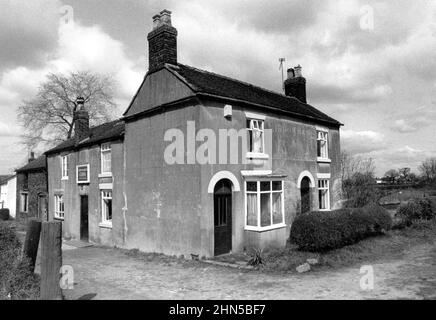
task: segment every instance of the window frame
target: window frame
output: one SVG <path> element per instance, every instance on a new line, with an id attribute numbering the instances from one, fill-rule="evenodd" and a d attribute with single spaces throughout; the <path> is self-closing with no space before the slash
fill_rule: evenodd
<path id="1" fill-rule="evenodd" d="M 90 182 L 90 165 L 88 164 L 83 164 L 81 165 L 77 165 L 76 168 L 76 183 L 79 184 L 89 184 Z M 82 167 L 86 167 L 87 169 L 87 181 L 79 181 L 78 176 L 79 168 L 81 168 Z"/>
<path id="2" fill-rule="evenodd" d="M 64 220 L 65 218 L 65 208 L 64 195 L 62 194 L 55 194 L 54 197 L 54 219 L 59 220 Z M 62 209 L 64 210 L 61 210 L 60 206 L 62 203 Z"/>
<path id="3" fill-rule="evenodd" d="M 28 213 L 29 205 L 29 193 L 27 192 L 20 192 L 20 212 L 27 213 Z M 25 195 L 27 201 L 24 202 L 23 199 Z"/>
<path id="4" fill-rule="evenodd" d="M 247 177 L 244 182 L 245 189 L 244 191 L 245 205 L 245 209 L 244 230 L 262 232 L 281 228 L 286 227 L 285 219 L 284 202 L 284 182 L 283 178 L 258 178 L 260 177 L 253 178 Z M 267 194 L 270 193 L 270 205 L 271 225 L 267 226 L 261 226 L 261 194 Z M 256 194 L 257 222 L 257 226 L 253 226 L 247 225 L 248 210 L 247 205 L 247 194 Z M 275 193 L 281 193 L 281 204 L 282 222 L 273 224 L 273 206 L 272 195 Z M 266 181 L 270 182 L 270 190 L 266 191 L 260 191 L 260 183 Z M 247 182 L 256 182 L 256 191 L 247 191 Z M 272 190 L 272 183 L 275 181 L 281 181 L 281 190 Z"/>
<path id="5" fill-rule="evenodd" d="M 262 143 L 262 152 L 254 152 L 251 150 L 247 150 L 246 158 L 263 159 L 267 159 L 269 158 L 268 154 L 265 153 L 265 121 L 266 117 L 263 115 L 253 113 L 249 112 L 245 112 L 246 120 L 247 139 L 249 139 L 254 129 L 261 132 L 262 138 L 261 145 Z M 260 124 L 262 128 L 261 129 L 253 128 L 252 127 L 252 121 L 256 121 Z M 249 142 L 249 140 L 247 141 L 247 145 L 248 149 L 250 147 Z M 248 127 L 247 122 L 251 123 Z M 258 125 L 259 128 L 261 127 Z"/>
<path id="6" fill-rule="evenodd" d="M 321 206 L 321 202 L 319 202 L 318 206 L 318 210 L 321 211 L 330 211 L 330 179 L 320 178 L 319 178 L 317 182 L 318 190 L 318 200 L 320 196 L 320 192 L 323 190 L 327 190 L 326 195 L 325 193 L 326 199 L 326 208 L 322 209 Z M 322 182 L 322 181 L 326 182 L 326 187 L 320 187 L 320 182 Z"/>
<path id="7" fill-rule="evenodd" d="M 320 162 L 331 162 L 330 158 L 329 157 L 329 130 L 326 128 L 320 127 L 316 127 L 316 131 L 317 155 L 317 161 Z M 320 151 L 320 155 L 318 155 L 318 145 L 319 141 L 325 141 L 325 146 L 322 148 L 325 148 L 325 156 L 323 156 L 323 153 L 321 149 Z M 320 139 L 319 136 L 320 134 L 326 136 L 322 139 Z"/>
<path id="8" fill-rule="evenodd" d="M 62 156 L 61 157 L 61 180 L 68 180 L 68 155 L 64 155 Z"/>
<path id="9" fill-rule="evenodd" d="M 100 145 L 100 172 L 99 176 L 112 176 L 112 144 L 110 143 L 105 143 Z M 104 154 L 109 154 L 110 160 L 110 171 L 104 171 Z"/>
<path id="10" fill-rule="evenodd" d="M 113 214 L 113 191 L 108 189 L 102 189 L 101 191 L 100 189 L 101 205 L 101 217 L 100 221 L 99 226 L 102 227 L 112 228 L 112 223 L 113 215 L 110 220 L 106 219 L 107 211 L 105 200 L 110 198 L 111 202 L 111 206 L 112 216 Z M 106 195 L 105 197 L 105 193 L 110 194 L 110 196 Z"/>

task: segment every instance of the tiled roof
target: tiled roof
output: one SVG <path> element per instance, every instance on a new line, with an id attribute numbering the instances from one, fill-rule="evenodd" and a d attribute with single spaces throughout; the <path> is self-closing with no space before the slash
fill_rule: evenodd
<path id="1" fill-rule="evenodd" d="M 90 133 L 89 137 L 82 140 L 78 142 L 76 139 L 72 138 L 61 143 L 57 146 L 45 152 L 45 154 L 50 154 L 73 149 L 80 148 L 103 142 L 118 139 L 123 137 L 125 129 L 124 121 L 119 119 L 114 121 L 90 128 Z"/>
<path id="2" fill-rule="evenodd" d="M 275 108 L 293 115 L 309 119 L 321 121 L 336 125 L 341 125 L 341 123 L 320 111 L 311 105 L 300 102 L 297 98 L 291 97 L 237 80 L 207 71 L 181 64 L 173 65 L 167 64 L 166 68 L 172 72 L 188 85 L 196 94 L 207 94 L 226 98 L 235 99 L 253 104 Z"/>
<path id="3" fill-rule="evenodd" d="M 14 175 L 0 175 L 0 184 L 2 184 L 6 182 L 9 178 L 13 176 Z"/>
<path id="4" fill-rule="evenodd" d="M 46 160 L 46 156 L 45 155 L 41 155 L 41 156 L 34 160 L 30 162 L 24 166 L 16 170 L 16 172 L 21 172 L 38 170 L 42 170 L 47 168 Z"/>

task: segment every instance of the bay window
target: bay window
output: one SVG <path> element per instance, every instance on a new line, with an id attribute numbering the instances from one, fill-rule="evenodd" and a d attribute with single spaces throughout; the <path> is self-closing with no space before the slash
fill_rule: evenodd
<path id="1" fill-rule="evenodd" d="M 249 230 L 260 231 L 272 229 L 285 226 L 284 217 L 283 192 L 283 181 L 279 180 L 260 180 L 258 181 L 246 181 L 246 229 Z"/>

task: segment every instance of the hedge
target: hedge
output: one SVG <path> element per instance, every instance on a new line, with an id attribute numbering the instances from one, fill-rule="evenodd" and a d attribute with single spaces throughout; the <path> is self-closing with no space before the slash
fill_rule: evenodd
<path id="1" fill-rule="evenodd" d="M 355 243 L 365 238 L 383 233 L 391 228 L 392 224 L 392 220 L 388 212 L 381 207 L 375 204 L 371 204 L 361 208 L 347 208 L 338 210 L 322 212 L 313 212 L 301 215 L 296 218 L 291 226 L 290 241 L 298 245 L 300 250 L 315 252 L 321 252 L 342 247 L 351 244 Z"/>
<path id="2" fill-rule="evenodd" d="M 38 299 L 40 282 L 39 276 L 30 271 L 30 261 L 26 258 L 22 258 L 21 249 L 22 246 L 16 235 L 14 230 L 10 226 L 0 223 L 0 300 L 11 299 L 23 300 L 24 299 Z"/>
<path id="3" fill-rule="evenodd" d="M 8 220 L 10 216 L 9 213 L 9 209 L 5 208 L 1 209 L 0 210 L 0 221 L 3 220 Z"/>

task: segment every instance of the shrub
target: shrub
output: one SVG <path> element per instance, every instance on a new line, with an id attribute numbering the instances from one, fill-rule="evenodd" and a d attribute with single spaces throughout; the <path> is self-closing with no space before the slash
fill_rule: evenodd
<path id="1" fill-rule="evenodd" d="M 0 210 L 0 221 L 1 221 L 4 220 L 2 221 L 8 220 L 10 216 L 9 215 L 9 209 L 5 208 L 1 209 Z"/>
<path id="2" fill-rule="evenodd" d="M 39 295 L 39 277 L 29 270 L 29 260 L 21 258 L 21 244 L 12 228 L 4 224 L 0 223 L 0 299 L 37 299 Z"/>
<path id="3" fill-rule="evenodd" d="M 326 212 L 313 212 L 299 216 L 294 220 L 291 229 L 290 241 L 298 245 L 299 249 L 314 252 L 321 252 L 341 247 L 355 243 L 365 238 L 383 233 L 391 228 L 392 222 L 391 218 L 385 209 L 375 204 L 371 204 L 362 208 L 354 209 L 349 208 Z"/>
<path id="4" fill-rule="evenodd" d="M 403 204 L 398 208 L 396 216 L 401 220 L 397 227 L 401 228 L 403 227 L 410 226 L 417 220 L 428 220 L 432 219 L 436 216 L 436 212 L 434 210 L 434 206 L 432 202 L 429 198 L 415 198 L 404 204 Z"/>

